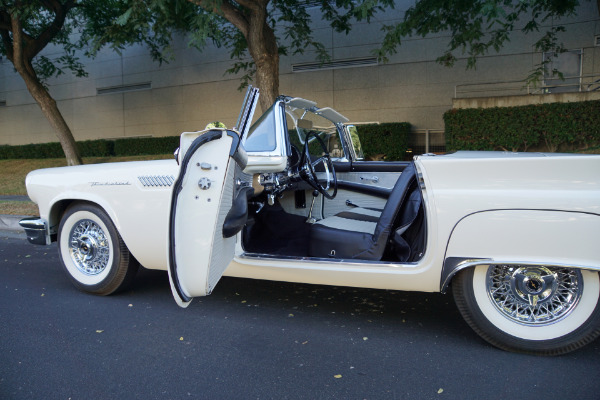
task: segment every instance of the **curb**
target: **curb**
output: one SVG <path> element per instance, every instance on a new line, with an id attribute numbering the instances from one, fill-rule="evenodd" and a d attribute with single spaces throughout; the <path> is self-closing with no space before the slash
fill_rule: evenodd
<path id="1" fill-rule="evenodd" d="M 20 226 L 18 222 L 22 219 L 28 216 L 14 215 L 0 215 L 0 230 L 5 231 L 20 232 L 24 232 L 24 229 Z"/>

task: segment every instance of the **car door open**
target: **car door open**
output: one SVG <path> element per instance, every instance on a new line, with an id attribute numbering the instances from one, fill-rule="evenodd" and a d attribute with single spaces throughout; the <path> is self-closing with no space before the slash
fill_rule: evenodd
<path id="1" fill-rule="evenodd" d="M 240 144 L 237 132 L 221 130 L 211 130 L 200 135 L 192 143 L 183 158 L 180 175 L 174 186 L 171 205 L 169 240 L 169 277 L 174 298 L 180 306 L 187 306 L 193 297 L 209 295 L 234 256 L 235 242 L 235 235 L 245 223 L 245 218 L 239 218 L 239 229 L 223 229 L 230 214 L 239 214 L 238 210 L 233 210 L 235 195 L 246 196 L 245 192 L 235 187 L 234 180 L 236 164 L 244 164 L 244 151 Z"/>
<path id="2" fill-rule="evenodd" d="M 174 298 L 180 307 L 187 307 L 193 298 L 210 294 L 234 256 L 236 235 L 247 222 L 247 198 L 252 195 L 253 190 L 250 183 L 236 178 L 236 169 L 241 172 L 246 166 L 248 158 L 240 138 L 247 134 L 259 96 L 258 89 L 249 86 L 245 97 L 235 130 L 215 129 L 199 133 L 191 143 L 183 146 L 183 135 L 181 148 L 183 152 L 179 175 L 173 187 L 169 225 L 169 279 Z"/>

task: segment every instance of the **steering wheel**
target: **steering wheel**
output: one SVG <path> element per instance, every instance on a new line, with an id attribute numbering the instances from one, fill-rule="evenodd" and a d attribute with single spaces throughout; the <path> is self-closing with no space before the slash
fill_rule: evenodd
<path id="1" fill-rule="evenodd" d="M 337 179 L 334 167 L 330 155 L 324 142 L 315 131 L 310 131 L 306 134 L 303 151 L 300 161 L 300 176 L 312 187 L 321 193 L 328 199 L 333 199 L 337 193 Z M 313 135 L 316 141 L 321 147 L 323 151 L 323 155 L 314 161 L 311 161 L 309 149 L 309 138 Z M 315 171 L 315 167 L 320 164 L 321 162 L 324 167 L 326 175 L 326 187 L 319 180 Z M 333 193 L 331 194 L 327 191 L 331 188 L 333 188 Z"/>

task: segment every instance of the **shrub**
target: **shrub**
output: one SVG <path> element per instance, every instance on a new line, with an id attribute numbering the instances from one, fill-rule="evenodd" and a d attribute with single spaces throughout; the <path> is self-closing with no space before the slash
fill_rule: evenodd
<path id="1" fill-rule="evenodd" d="M 170 154 L 179 146 L 179 136 L 169 136 L 167 137 L 137 138 L 128 138 L 112 140 L 96 140 L 76 142 L 82 157 L 128 156 L 143 155 Z M 411 125 L 407 123 L 385 123 L 381 124 L 371 124 L 357 126 L 365 157 L 383 158 L 388 161 L 401 160 L 405 159 Z M 0 145 L 0 159 L 33 158 L 63 158 L 64 154 L 58 141 L 53 143 L 32 144 L 17 146 Z"/>
<path id="2" fill-rule="evenodd" d="M 357 126 L 358 131 L 365 158 L 383 158 L 387 161 L 405 160 L 406 156 L 406 152 L 409 146 L 408 142 L 412 124 L 404 122 L 393 123 L 371 124 Z"/>
<path id="3" fill-rule="evenodd" d="M 165 154 L 169 154 L 174 152 L 179 145 L 179 136 L 167 136 L 169 137 L 143 138 L 135 138 L 117 139 L 114 143 L 114 156 L 120 156 L 148 155 Z"/>
<path id="4" fill-rule="evenodd" d="M 569 103 L 557 103 L 511 107 L 500 107 L 484 109 L 452 109 L 444 114 L 446 140 L 448 151 L 463 150 L 552 151 L 569 151 L 582 150 L 600 145 L 600 100 Z"/>
<path id="5" fill-rule="evenodd" d="M 122 156 L 145 155 L 168 154 L 173 153 L 175 149 L 179 146 L 179 136 L 172 136 L 168 137 L 148 138 L 135 138 L 111 140 L 94 140 L 77 142 L 78 148 L 82 157 L 99 157 Z M 20 159 L 33 158 L 37 159 L 54 158 L 62 158 L 64 155 L 62 148 L 58 142 L 50 142 L 52 143 L 31 144 L 16 146 L 0 145 L 0 159 Z"/>

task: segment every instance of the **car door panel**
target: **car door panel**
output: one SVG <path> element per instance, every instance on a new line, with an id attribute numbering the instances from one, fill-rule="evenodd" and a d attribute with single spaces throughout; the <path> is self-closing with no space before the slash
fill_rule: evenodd
<path id="1" fill-rule="evenodd" d="M 351 163 L 345 162 L 335 162 L 336 173 L 338 182 L 338 195 L 332 200 L 324 199 L 323 210 L 322 214 L 324 218 L 332 216 L 343 211 L 347 211 L 356 206 L 367 208 L 373 208 L 382 209 L 385 204 L 387 197 L 391 191 L 402 171 L 408 163 L 402 162 L 359 161 Z"/>
<path id="2" fill-rule="evenodd" d="M 239 139 L 235 132 L 214 130 L 202 134 L 194 141 L 185 155 L 181 167 L 180 174 L 174 186 L 171 209 L 169 242 L 170 256 L 169 277 L 174 298 L 180 306 L 187 306 L 193 297 L 209 295 L 233 257 L 235 248 L 235 235 L 224 238 L 223 226 L 233 203 L 235 166 L 234 156 L 239 144 Z"/>

